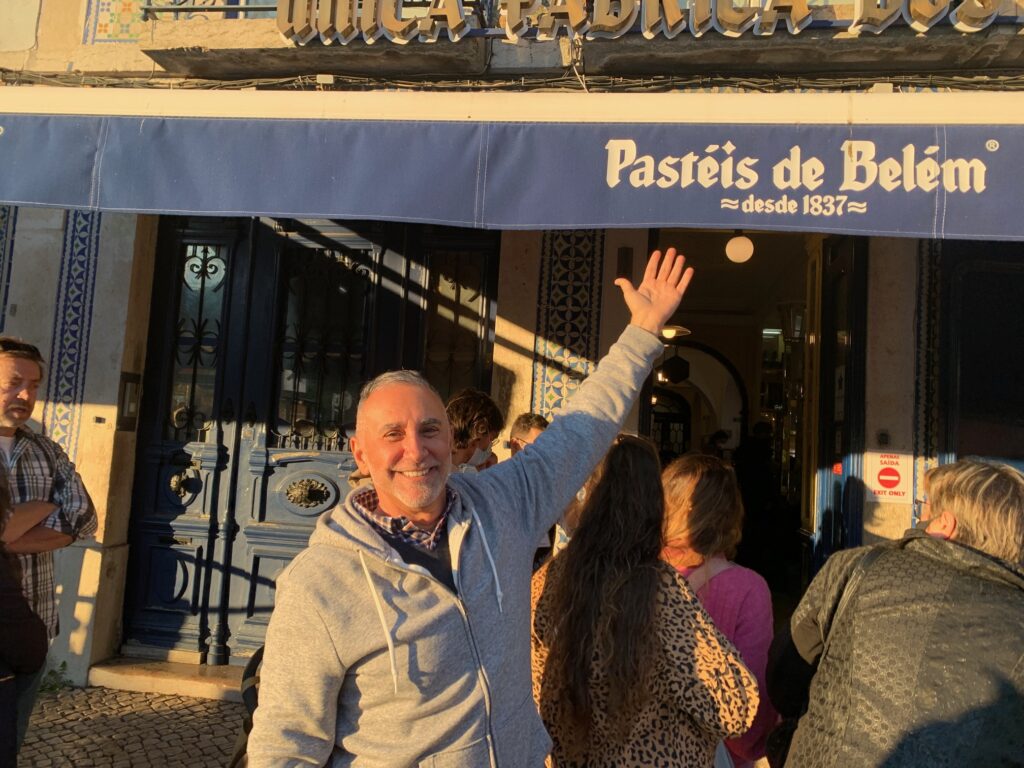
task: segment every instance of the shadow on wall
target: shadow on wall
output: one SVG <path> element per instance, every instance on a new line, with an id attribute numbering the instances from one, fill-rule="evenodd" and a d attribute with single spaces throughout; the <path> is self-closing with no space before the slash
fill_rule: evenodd
<path id="1" fill-rule="evenodd" d="M 492 369 L 492 396 L 500 411 L 505 416 L 506 430 L 519 414 L 511 412 L 512 395 L 516 381 L 516 376 L 515 372 L 503 366 L 495 364 Z"/>
<path id="2" fill-rule="evenodd" d="M 76 685 L 85 685 L 88 673 L 89 659 L 88 633 L 92 628 L 97 605 L 96 595 L 82 595 L 82 575 L 87 560 L 93 555 L 98 559 L 102 557 L 101 546 L 90 541 L 73 544 L 67 548 L 54 552 L 54 580 L 60 618 L 59 632 L 52 642 L 47 658 L 47 669 L 66 671 L 72 683 Z"/>
<path id="3" fill-rule="evenodd" d="M 861 545 L 863 528 L 862 513 L 866 487 L 859 477 L 835 475 L 830 467 L 818 469 L 826 479 L 828 489 L 819 500 L 820 506 L 818 535 L 814 555 L 815 571 L 820 568 L 831 554 L 839 550 Z"/>

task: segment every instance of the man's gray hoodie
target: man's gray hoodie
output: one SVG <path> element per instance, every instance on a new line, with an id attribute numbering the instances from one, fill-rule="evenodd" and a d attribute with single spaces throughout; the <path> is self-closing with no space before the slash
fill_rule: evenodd
<path id="1" fill-rule="evenodd" d="M 649 332 L 630 326 L 543 434 L 517 456 L 479 474 L 453 474 L 447 482 L 456 495 L 448 516 L 448 538 L 457 595 L 417 565 L 407 565 L 347 501 L 321 517 L 309 545 L 277 579 L 276 604 L 267 634 L 259 703 L 248 748 L 251 766 L 329 765 L 334 766 L 465 768 L 542 766 L 551 745 L 532 698 L 530 660 L 530 572 L 538 540 L 556 521 L 616 435 L 663 344 Z"/>

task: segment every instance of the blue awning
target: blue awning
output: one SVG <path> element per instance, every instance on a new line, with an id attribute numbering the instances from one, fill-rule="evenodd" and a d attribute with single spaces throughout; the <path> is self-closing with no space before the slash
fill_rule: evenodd
<path id="1" fill-rule="evenodd" d="M 529 94 L 506 95 L 510 106 L 473 110 L 474 99 L 497 94 L 420 94 L 395 114 L 355 114 L 360 98 L 350 95 L 327 110 L 318 99 L 282 115 L 260 106 L 259 93 L 203 94 L 202 109 L 175 108 L 174 94 L 129 92 L 112 100 L 77 94 L 74 112 L 63 104 L 70 89 L 7 88 L 0 91 L 0 203 L 146 213 L 312 217 L 409 221 L 498 229 L 540 229 L 676 227 L 779 230 L 943 238 L 1024 239 L 1024 217 L 1012 214 L 1008 207 L 1024 197 L 1024 128 L 1018 95 L 1005 93 L 1006 102 L 988 100 L 1009 122 L 948 113 L 949 122 L 887 123 L 857 101 L 830 102 L 827 95 L 808 95 L 794 115 L 761 121 L 741 109 L 743 121 L 687 112 L 715 97 L 674 94 L 610 98 L 595 96 L 572 107 L 579 94 L 542 94 L 564 100 L 565 108 L 551 112 L 552 101 Z M 652 116 L 653 98 L 671 96 L 675 116 Z M 41 108 L 40 94 L 19 100 L 17 91 L 41 91 L 58 105 Z M 808 122 L 814 99 L 822 99 L 823 121 Z M 743 101 L 732 101 L 722 116 L 735 115 Z M 932 101 L 928 103 L 923 120 L 941 113 Z M 848 104 L 839 115 L 824 109 L 834 103 Z M 749 100 L 750 109 L 769 102 Z"/>

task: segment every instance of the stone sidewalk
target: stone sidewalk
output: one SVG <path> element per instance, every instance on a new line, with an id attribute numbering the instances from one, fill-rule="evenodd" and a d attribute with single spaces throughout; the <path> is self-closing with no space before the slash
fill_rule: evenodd
<path id="1" fill-rule="evenodd" d="M 40 694 L 17 768 L 71 766 L 78 768 L 224 768 L 233 750 L 244 711 L 243 704 L 180 696 L 132 692 L 92 687 L 81 689 L 67 688 L 55 693 Z M 756 762 L 755 768 L 768 768 L 766 759 Z"/>
<path id="2" fill-rule="evenodd" d="M 193 768 L 226 766 L 240 728 L 244 707 L 237 703 L 179 696 L 132 692 L 93 687 L 80 689 L 69 688 L 40 695 L 18 763 L 19 768 L 34 766 L 74 766 L 78 768 Z"/>

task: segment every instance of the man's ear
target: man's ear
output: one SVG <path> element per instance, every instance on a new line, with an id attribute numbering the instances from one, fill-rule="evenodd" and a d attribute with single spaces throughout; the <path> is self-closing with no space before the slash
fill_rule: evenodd
<path id="1" fill-rule="evenodd" d="M 945 540 L 952 540 L 955 536 L 957 525 L 957 521 L 954 515 L 947 511 L 943 511 L 939 515 L 932 518 L 928 524 L 926 530 L 928 534 Z"/>
<path id="2" fill-rule="evenodd" d="M 362 474 L 369 475 L 369 470 L 364 458 L 363 452 L 359 446 L 358 440 L 356 436 L 349 437 L 349 449 L 353 456 L 358 468 Z"/>

